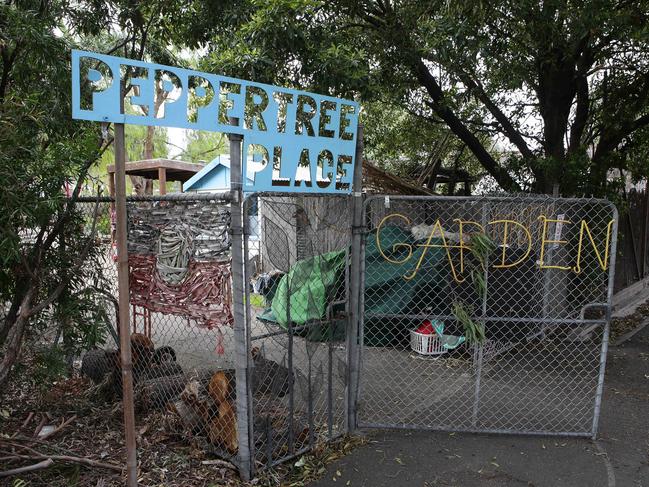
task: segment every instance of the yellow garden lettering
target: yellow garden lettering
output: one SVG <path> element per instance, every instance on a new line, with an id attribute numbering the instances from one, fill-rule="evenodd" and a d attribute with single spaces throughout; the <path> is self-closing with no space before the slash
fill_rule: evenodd
<path id="1" fill-rule="evenodd" d="M 390 263 L 397 265 L 407 264 L 413 256 L 413 247 L 423 248 L 412 271 L 404 274 L 403 279 L 410 280 L 417 275 L 424 261 L 429 248 L 444 248 L 454 281 L 459 283 L 463 282 L 465 250 L 470 249 L 465 228 L 470 227 L 479 229 L 479 233 L 485 234 L 485 229 L 482 224 L 471 220 L 453 219 L 458 228 L 458 244 L 450 242 L 439 218 L 431 227 L 425 243 L 412 244 L 404 242 L 393 244 L 390 252 L 395 252 L 401 249 L 407 249 L 407 255 L 399 259 L 394 258 L 387 254 L 381 242 L 381 232 L 386 224 L 404 223 L 410 227 L 411 221 L 406 215 L 395 213 L 384 217 L 378 225 L 376 233 L 376 243 L 381 256 Z M 583 248 L 590 245 L 602 271 L 606 271 L 608 267 L 610 244 L 614 220 L 610 220 L 606 226 L 605 242 L 596 242 L 591 228 L 586 220 L 579 221 L 579 231 L 577 244 L 574 248 L 576 252 L 573 265 L 552 265 L 547 262 L 547 245 L 556 247 L 570 243 L 565 240 L 548 238 L 549 222 L 566 227 L 573 224 L 570 220 L 548 218 L 544 215 L 540 215 L 541 229 L 538 242 L 539 252 L 538 269 L 553 269 L 569 271 L 579 274 L 583 269 Z M 495 242 L 498 247 L 498 257 L 491 268 L 497 269 L 512 268 L 518 266 L 529 258 L 532 251 L 534 238 L 528 227 L 517 221 L 509 219 L 498 219 L 487 222 L 486 226 L 502 226 L 502 238 L 500 242 Z M 521 247 L 525 249 L 524 254 L 512 262 L 507 262 L 507 256 L 513 229 L 524 237 L 524 243 Z M 456 268 L 458 262 L 454 262 L 450 249 L 459 249 L 459 273 Z M 588 237 L 587 242 L 584 236 Z"/>

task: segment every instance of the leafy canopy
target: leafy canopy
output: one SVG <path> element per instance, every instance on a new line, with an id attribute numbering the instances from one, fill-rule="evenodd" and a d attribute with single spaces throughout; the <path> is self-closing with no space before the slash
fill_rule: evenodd
<path id="1" fill-rule="evenodd" d="M 425 121 L 446 126 L 490 176 L 505 190 L 529 189 L 549 193 L 557 183 L 564 194 L 605 194 L 609 170 L 615 167 L 639 176 L 646 174 L 649 79 L 649 4 L 641 0 L 590 0 L 576 3 L 563 0 L 501 0 L 496 2 L 394 1 L 240 0 L 226 3 L 200 2 L 193 5 L 198 19 L 184 35 L 195 45 L 206 45 L 209 53 L 203 61 L 204 69 L 274 83 L 304 87 L 325 93 L 356 97 L 365 103 L 377 101 L 416 115 Z"/>

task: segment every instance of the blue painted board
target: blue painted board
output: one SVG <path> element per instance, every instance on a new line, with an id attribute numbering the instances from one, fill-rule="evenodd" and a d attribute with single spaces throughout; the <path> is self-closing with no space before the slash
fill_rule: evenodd
<path id="1" fill-rule="evenodd" d="M 332 193 L 350 192 L 354 162 L 359 105 L 353 101 L 218 75 L 84 51 L 74 50 L 72 54 L 72 84 L 73 118 L 94 121 L 172 127 L 240 134 L 244 136 L 243 174 L 253 173 L 253 182 L 246 181 L 246 191 L 270 191 Z M 158 116 L 123 113 L 119 85 L 129 72 L 128 83 L 138 87 L 137 95 L 131 89 L 124 104 L 140 105 L 142 113 L 152 113 L 156 80 L 160 81 L 168 95 Z M 238 125 L 229 124 L 229 117 L 238 118 Z M 255 162 L 249 162 L 248 153 L 256 153 Z"/>

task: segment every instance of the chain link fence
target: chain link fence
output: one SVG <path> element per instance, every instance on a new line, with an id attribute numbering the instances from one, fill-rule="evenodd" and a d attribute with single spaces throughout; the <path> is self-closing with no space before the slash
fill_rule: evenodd
<path id="1" fill-rule="evenodd" d="M 358 426 L 573 435 L 595 435 L 603 381 L 618 214 L 610 203 L 597 200 L 530 197 L 475 198 L 367 196 L 363 212 L 364 228 L 352 231 L 353 196 L 249 194 L 243 204 L 243 262 L 233 264 L 233 208 L 224 195 L 183 195 L 160 198 L 130 198 L 127 203 L 131 336 L 136 412 L 139 422 L 153 412 L 164 414 L 167 434 L 185 439 L 251 473 L 281 463 L 345 433 L 357 419 Z M 113 203 L 107 199 L 77 203 L 88 216 L 89 229 L 95 218 L 97 252 L 101 257 L 104 286 L 96 294 L 108 331 L 101 347 L 84 354 L 81 372 L 92 379 L 105 401 L 121 401 Z M 243 271 L 243 327 L 234 327 L 236 265 Z M 351 288 L 352 242 L 360 236 L 360 291 Z M 352 334 L 356 305 L 361 323 L 358 337 Z"/>
<path id="2" fill-rule="evenodd" d="M 166 434 L 191 440 L 206 451 L 239 465 L 235 383 L 235 355 L 232 304 L 230 216 L 229 202 L 217 197 L 179 195 L 176 199 L 171 195 L 165 198 L 129 198 L 127 202 L 130 305 L 130 337 L 133 367 L 134 399 L 138 422 L 153 412 L 163 412 Z M 120 401 L 122 390 L 118 338 L 116 250 L 112 243 L 114 230 L 113 203 L 105 199 L 99 218 L 101 232 L 98 239 L 104 256 L 104 274 L 110 286 L 101 294 L 116 307 L 107 326 L 113 336 L 100 348 L 88 351 L 83 358 L 81 372 L 93 380 L 103 400 Z M 90 210 L 94 202 L 79 202 Z"/>
<path id="3" fill-rule="evenodd" d="M 351 239 L 351 201 L 350 197 L 302 195 L 298 196 L 256 195 L 248 198 L 245 214 L 251 216 L 250 208 L 257 207 L 258 217 L 247 222 L 258 222 L 260 238 L 248 232 L 246 248 L 247 280 L 251 284 L 246 296 L 251 354 L 249 361 L 252 378 L 252 435 L 253 455 L 258 469 L 274 465 L 307 451 L 319 442 L 335 438 L 345 432 L 346 419 L 347 351 L 346 344 L 349 254 Z"/>
<path id="4" fill-rule="evenodd" d="M 347 349 L 346 343 L 350 238 L 350 201 L 349 197 L 283 196 L 262 195 L 248 198 L 244 205 L 245 234 L 244 247 L 246 340 L 247 357 L 237 358 L 233 313 L 231 213 L 229 201 L 207 196 L 169 195 L 164 198 L 131 198 L 127 200 L 130 306 L 130 334 L 137 422 L 142 423 L 150 412 L 164 413 L 166 434 L 187 439 L 212 454 L 254 471 L 281 463 L 345 432 L 346 420 Z M 108 337 L 99 348 L 88 351 L 82 358 L 81 372 L 93 381 L 102 401 L 122 401 L 117 292 L 116 250 L 114 246 L 114 207 L 108 198 L 98 203 L 89 199 L 78 203 L 91 220 L 97 211 L 98 243 L 102 257 L 102 273 L 107 284 L 97 298 L 106 309 Z M 247 396 L 237 403 L 237 365 L 248 367 Z M 238 443 L 248 434 L 249 458 L 243 458 Z M 237 414 L 245 408 L 249 424 L 242 426 Z"/>
<path id="5" fill-rule="evenodd" d="M 596 434 L 607 343 L 618 214 L 608 201 L 520 196 L 495 198 L 401 197 L 371 197 L 366 201 L 363 273 L 363 314 L 359 416 L 360 426 L 442 429 L 446 430 L 575 435 Z"/>

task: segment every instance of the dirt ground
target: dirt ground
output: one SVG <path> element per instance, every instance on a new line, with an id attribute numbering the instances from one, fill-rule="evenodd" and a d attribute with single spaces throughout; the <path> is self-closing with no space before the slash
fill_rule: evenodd
<path id="1" fill-rule="evenodd" d="M 123 466 L 125 458 L 121 403 L 106 403 L 99 395 L 97 389 L 88 379 L 79 377 L 52 384 L 48 389 L 30 381 L 13 381 L 0 400 L 0 472 L 19 467 L 36 464 L 48 457 L 55 459 L 53 465 L 40 470 L 0 479 L 0 486 L 24 487 L 29 486 L 57 487 L 88 486 L 108 487 L 125 485 Z M 294 485 L 302 485 L 322 474 L 327 464 L 350 452 L 355 446 L 364 442 L 364 438 L 344 438 L 332 444 L 318 446 L 312 453 L 301 458 L 299 469 L 291 463 L 262 473 L 250 483 L 241 482 L 233 466 L 209 453 L 211 449 L 204 438 L 175 433 L 184 430 L 176 416 L 166 411 L 147 413 L 136 411 L 136 423 L 139 485 L 173 487 L 214 486 L 274 486 L 286 481 Z M 45 438 L 41 435 L 56 430 Z"/>

